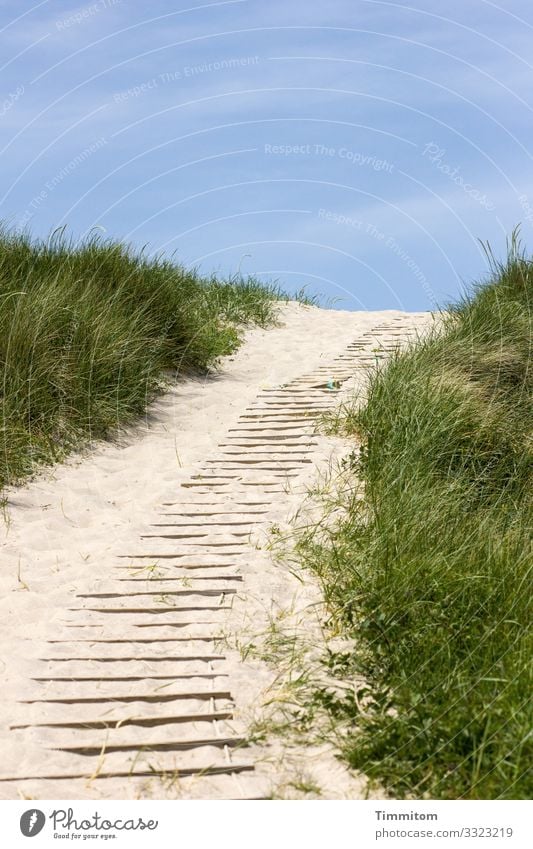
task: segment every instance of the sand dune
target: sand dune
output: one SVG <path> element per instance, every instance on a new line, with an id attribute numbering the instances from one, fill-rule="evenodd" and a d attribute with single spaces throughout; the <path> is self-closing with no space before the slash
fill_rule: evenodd
<path id="1" fill-rule="evenodd" d="M 100 444 L 88 454 L 46 471 L 23 488 L 12 489 L 0 530 L 2 547 L 0 656 L 4 669 L 0 730 L 3 756 L 0 777 L 0 798 L 218 798 L 267 798 L 290 781 L 291 770 L 311 775 L 326 798 L 358 797 L 364 790 L 364 779 L 351 776 L 325 748 L 283 754 L 275 742 L 243 747 L 250 718 L 260 707 L 277 673 L 266 661 L 242 658 L 238 643 L 266 624 L 273 611 L 292 606 L 306 622 L 316 615 L 317 588 L 310 579 L 305 586 L 273 559 L 263 544 L 271 523 L 284 523 L 301 502 L 308 484 L 337 447 L 337 441 L 313 434 L 315 417 L 337 404 L 344 390 L 364 380 L 364 370 L 380 346 L 385 352 L 428 323 L 428 314 L 392 312 L 337 312 L 292 304 L 280 307 L 280 327 L 248 331 L 242 348 L 208 379 L 182 381 L 151 407 L 145 421 L 114 444 Z"/>

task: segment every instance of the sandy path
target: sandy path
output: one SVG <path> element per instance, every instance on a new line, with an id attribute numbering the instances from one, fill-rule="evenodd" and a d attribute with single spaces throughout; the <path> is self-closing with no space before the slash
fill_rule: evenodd
<path id="1" fill-rule="evenodd" d="M 327 460 L 328 441 L 313 434 L 314 418 L 338 403 L 339 385 L 361 374 L 379 346 L 387 350 L 427 322 L 428 314 L 335 312 L 289 305 L 282 308 L 282 327 L 250 331 L 242 348 L 213 379 L 179 383 L 150 410 L 150 420 L 116 445 L 102 445 L 84 460 L 71 461 L 10 494 L 3 533 L 0 657 L 5 668 L 0 719 L 0 798 L 133 798 L 246 798 L 269 797 L 276 778 L 261 746 L 243 747 L 250 705 L 257 705 L 273 680 L 272 668 L 262 661 L 244 662 L 234 647 L 246 620 L 262 627 L 274 605 L 293 604 L 297 583 L 257 543 L 272 522 L 283 522 L 299 503 L 319 464 Z M 317 771 L 325 797 L 357 796 L 358 786 L 318 752 Z M 232 636 L 223 644 L 221 633 Z"/>

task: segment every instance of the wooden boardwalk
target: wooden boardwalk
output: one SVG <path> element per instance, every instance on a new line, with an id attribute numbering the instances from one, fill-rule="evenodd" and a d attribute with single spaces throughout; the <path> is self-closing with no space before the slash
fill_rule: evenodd
<path id="1" fill-rule="evenodd" d="M 21 696 L 10 727 L 21 753 L 17 771 L 6 774 L 0 765 L 0 795 L 5 798 L 91 798 L 102 791 L 116 796 L 118 787 L 132 781 L 142 797 L 144 781 L 157 779 L 169 789 L 177 782 L 183 797 L 262 798 L 266 792 L 264 782 L 255 777 L 253 758 L 247 753 L 246 730 L 233 721 L 234 681 L 217 637 L 236 593 L 246 597 L 247 563 L 254 553 L 249 537 L 258 528 L 267 526 L 272 505 L 281 506 L 290 489 L 298 486 L 314 467 L 317 442 L 313 432 L 316 418 L 335 407 L 343 383 L 408 339 L 423 323 L 420 316 L 387 319 L 355 339 L 338 357 L 280 387 L 261 390 L 219 444 L 178 488 L 174 501 L 156 506 L 157 520 L 148 525 L 132 550 L 118 551 L 106 580 L 80 586 L 57 631 L 38 647 L 38 658 L 28 674 L 21 669 Z M 49 750 L 54 750 L 53 767 L 49 766 Z"/>

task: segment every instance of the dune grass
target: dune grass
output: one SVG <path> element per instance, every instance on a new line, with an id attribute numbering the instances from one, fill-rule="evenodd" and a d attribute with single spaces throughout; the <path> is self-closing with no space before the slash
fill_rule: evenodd
<path id="1" fill-rule="evenodd" d="M 88 440 L 108 437 L 121 425 L 135 420 L 162 387 L 162 371 L 205 370 L 236 349 L 240 340 L 240 328 L 249 323 L 268 325 L 275 317 L 275 300 L 283 296 L 277 288 L 262 285 L 254 279 L 222 281 L 205 278 L 163 257 L 149 259 L 144 253 L 94 235 L 76 245 L 59 230 L 47 241 L 34 241 L 28 236 L 1 230 L 0 241 L 0 487 L 31 474 L 38 464 L 56 460 Z"/>
<path id="2" fill-rule="evenodd" d="M 308 531 L 300 546 L 301 557 L 320 575 L 336 626 L 355 640 L 355 651 L 330 656 L 331 668 L 346 679 L 363 677 L 367 684 L 342 696 L 328 690 L 315 695 L 339 722 L 349 723 L 345 754 L 351 764 L 385 786 L 393 796 L 484 799 L 531 797 L 531 661 L 533 645 L 531 625 L 532 429 L 531 390 L 531 312 L 533 296 L 533 266 L 515 240 L 506 263 L 493 263 L 491 279 L 446 312 L 440 329 L 372 373 L 366 406 L 347 408 L 341 426 L 360 445 L 350 457 L 349 479 L 354 483 L 342 497 L 346 513 L 328 532 L 328 538 Z M 363 481 L 365 499 L 355 499 L 356 481 Z"/>

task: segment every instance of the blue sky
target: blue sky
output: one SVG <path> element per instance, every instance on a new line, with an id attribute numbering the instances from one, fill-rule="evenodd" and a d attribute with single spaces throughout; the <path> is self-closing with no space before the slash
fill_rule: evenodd
<path id="1" fill-rule="evenodd" d="M 489 240 L 498 256 L 504 254 L 506 237 L 519 222 L 526 247 L 531 245 L 533 232 L 532 63 L 533 9 L 529 0 L 403 3 L 380 0 L 329 0 L 328 4 L 287 0 L 233 0 L 211 3 L 109 0 L 82 3 L 11 0 L 0 5 L 0 28 L 2 41 L 0 111 L 2 177 L 0 217 L 10 225 L 43 236 L 64 223 L 77 238 L 98 225 L 109 235 L 155 251 L 176 252 L 177 260 L 207 272 L 256 274 L 266 280 L 278 279 L 290 291 L 306 286 L 347 309 L 429 309 L 457 295 L 468 281 L 484 276 L 487 266 L 479 240 Z"/>

